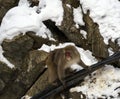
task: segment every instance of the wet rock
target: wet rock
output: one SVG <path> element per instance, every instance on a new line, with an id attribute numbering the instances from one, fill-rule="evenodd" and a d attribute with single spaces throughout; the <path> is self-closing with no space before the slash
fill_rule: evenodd
<path id="1" fill-rule="evenodd" d="M 8 84 L 5 91 L 4 89 L 4 92 L 0 95 L 0 99 L 8 99 L 9 96 L 9 99 L 19 99 L 26 94 L 26 93 L 36 81 L 42 74 L 44 72 L 45 68 L 45 61 L 44 61 L 46 58 L 48 54 L 49 53 L 47 53 L 43 51 L 32 50 L 34 51 L 30 51 L 26 56 L 24 60 L 24 63 L 21 69 L 22 70 L 19 70 L 17 75 L 16 78 L 13 77 L 15 76 L 11 76 L 14 78 L 12 81 L 9 81 L 9 86 Z"/>
<path id="2" fill-rule="evenodd" d="M 5 86 L 5 82 L 4 84 L 3 80 L 0 79 L 0 93 L 2 91 Z"/>
<path id="3" fill-rule="evenodd" d="M 35 83 L 30 89 L 30 90 L 27 91 L 29 92 L 25 93 L 30 96 L 32 96 L 36 94 L 41 91 L 42 91 L 47 87 L 45 86 L 49 85 L 48 80 L 48 71 L 45 71 L 43 75 L 42 73 L 42 77 L 41 75 L 39 78 Z"/>
<path id="4" fill-rule="evenodd" d="M 7 40 L 7 39 L 3 41 L 2 46 L 4 51 L 3 55 L 13 64 L 17 67 L 18 67 L 18 68 L 22 66 L 23 60 L 27 53 L 31 50 L 32 50 L 32 48 L 34 41 L 33 39 L 26 35 L 21 35 L 23 34 L 20 35 L 16 37 L 13 37 L 15 38 L 11 40 Z"/>
<path id="5" fill-rule="evenodd" d="M 36 69 L 38 65 L 38 67 L 42 65 L 40 64 L 45 64 L 45 60 L 48 55 L 48 53 L 44 51 L 34 50 L 32 52 L 31 50 L 28 54 L 27 56 L 26 54 L 26 57 L 24 61 L 24 66 L 23 64 L 22 69 L 28 72 L 30 72 L 34 70 L 35 67 Z M 41 68 L 42 68 L 42 67 L 41 66 Z M 45 67 L 44 66 L 44 68 L 45 68 Z"/>
<path id="6" fill-rule="evenodd" d="M 31 8 L 32 7 L 40 5 L 39 4 L 39 0 L 28 0 L 30 3 Z"/>
<path id="7" fill-rule="evenodd" d="M 35 32 L 30 31 L 25 34 L 27 35 L 33 39 L 34 41 L 33 49 L 38 49 L 39 48 L 44 44 L 50 45 L 53 44 L 57 45 L 58 43 L 58 42 L 51 40 L 48 39 L 50 38 L 43 38 L 39 36 L 36 35 Z"/>
<path id="8" fill-rule="evenodd" d="M 6 91 L 7 86 L 10 86 L 7 84 L 11 83 L 12 80 L 16 77 L 16 73 L 14 69 L 9 68 L 7 65 L 2 62 L 0 62 L 0 94 L 4 93 L 5 89 Z M 13 77 L 13 75 L 14 75 L 14 76 Z"/>
<path id="9" fill-rule="evenodd" d="M 9 68 L 7 65 L 1 62 L 0 63 L 0 79 L 1 79 L 6 83 L 10 80 L 13 75 L 12 75 L 14 71 L 14 69 Z"/>

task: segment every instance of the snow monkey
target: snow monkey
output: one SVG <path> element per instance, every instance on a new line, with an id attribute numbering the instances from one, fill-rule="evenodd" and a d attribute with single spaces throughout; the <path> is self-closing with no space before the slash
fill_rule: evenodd
<path id="1" fill-rule="evenodd" d="M 63 85 L 65 84 L 64 80 L 65 76 L 65 71 L 68 67 L 69 69 L 71 65 L 77 63 L 84 68 L 88 68 L 89 67 L 85 65 L 82 61 L 80 57 L 80 55 L 78 51 L 74 46 L 70 45 L 67 46 L 63 48 L 57 49 L 56 48 L 53 52 L 52 50 L 46 60 L 46 64 L 48 67 L 49 79 L 49 83 L 53 84 L 54 86 L 54 83 L 53 82 L 57 79 L 59 79 Z"/>

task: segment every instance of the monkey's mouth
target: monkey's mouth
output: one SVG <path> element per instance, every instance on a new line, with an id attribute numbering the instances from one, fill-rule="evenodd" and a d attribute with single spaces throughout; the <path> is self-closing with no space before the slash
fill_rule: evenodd
<path id="1" fill-rule="evenodd" d="M 70 61 L 71 59 L 71 57 L 67 57 L 67 60 Z"/>

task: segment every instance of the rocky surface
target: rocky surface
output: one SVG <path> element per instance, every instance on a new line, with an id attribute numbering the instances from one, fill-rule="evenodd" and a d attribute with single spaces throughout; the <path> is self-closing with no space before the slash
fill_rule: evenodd
<path id="1" fill-rule="evenodd" d="M 13 64 L 16 66 L 12 69 L 8 67 L 5 63 L 1 62 L 0 63 L 0 99 L 20 99 L 23 95 L 27 94 L 31 96 L 35 94 L 39 91 L 44 89 L 48 84 L 48 72 L 45 67 L 45 60 L 49 53 L 42 51 L 36 50 L 39 48 L 44 44 L 50 45 L 53 44 L 57 45 L 60 43 L 69 42 L 67 41 L 73 42 L 78 46 L 82 47 L 82 48 L 90 50 L 95 57 L 99 59 L 107 58 L 108 54 L 108 48 L 112 48 L 114 52 L 119 51 L 120 48 L 117 42 L 118 39 L 113 42 L 109 39 L 109 44 L 107 45 L 104 43 L 103 38 L 100 34 L 99 27 L 97 23 L 95 23 L 89 15 L 90 14 L 89 10 L 87 13 L 83 13 L 83 20 L 85 24 L 83 27 L 82 25 L 77 28 L 75 27 L 75 23 L 73 19 L 73 8 L 77 8 L 80 1 L 76 2 L 73 0 L 62 0 L 63 4 L 64 12 L 64 18 L 62 23 L 61 26 L 55 26 L 55 23 L 50 21 L 50 20 L 44 22 L 45 25 L 50 29 L 53 34 L 53 38 L 57 41 L 54 41 L 37 36 L 34 32 L 30 31 L 28 31 L 25 35 L 21 34 L 15 37 L 11 40 L 5 39 L 2 43 L 2 47 L 4 51 L 3 55 Z M 14 6 L 16 6 L 19 0 L 0 0 L 0 22 L 7 11 Z M 81 93 L 71 93 L 71 96 L 75 99 L 80 99 L 80 97 Z M 38 0 L 32 0 L 31 5 L 31 6 L 35 6 L 38 5 Z M 80 32 L 80 30 L 83 30 L 87 32 L 87 38 L 84 37 Z M 120 61 L 114 63 L 114 66 L 120 66 Z M 65 5 L 67 4 L 71 5 L 71 8 Z M 83 97 L 85 97 L 84 94 Z"/>
<path id="2" fill-rule="evenodd" d="M 104 58 L 108 56 L 108 54 L 107 45 L 104 43 L 103 38 L 100 33 L 98 24 L 94 22 L 90 16 L 89 17 L 90 11 L 89 11 L 86 13 L 83 12 L 83 20 L 85 24 L 84 26 L 80 25 L 82 26 L 79 25 L 79 28 L 75 27 L 75 24 L 73 18 L 74 20 L 73 15 L 73 8 L 75 8 L 79 6 L 81 6 L 82 9 L 82 5 L 77 5 L 80 3 L 74 3 L 74 0 L 69 0 L 65 1 L 63 0 L 64 16 L 64 18 L 61 26 L 57 27 L 62 31 L 63 31 L 63 32 L 69 40 L 73 42 L 77 45 L 83 47 L 81 48 L 87 49 L 92 51 L 94 56 L 99 57 L 100 57 Z M 83 30 L 87 32 L 87 38 L 84 37 L 80 32 L 80 30 Z M 70 7 L 66 6 L 66 4 L 68 4 L 72 6 Z"/>
<path id="3" fill-rule="evenodd" d="M 2 44 L 2 45 L 4 52 L 5 53 L 3 53 L 6 58 L 13 64 L 17 67 L 21 67 L 23 62 L 23 60 L 28 52 L 31 50 L 32 50 L 32 48 L 34 41 L 33 39 L 26 35 L 24 35 L 20 34 L 19 36 L 15 37 L 11 40 L 4 40 Z"/>
<path id="4" fill-rule="evenodd" d="M 48 54 L 47 52 L 41 51 L 40 51 L 33 49 L 34 41 L 32 38 L 27 35 L 22 35 L 22 34 L 18 36 L 13 38 L 12 40 L 4 40 L 2 44 L 3 49 L 4 51 L 4 55 L 9 61 L 15 65 L 15 67 L 14 69 L 10 69 L 10 68 L 6 66 L 7 65 L 1 62 L 0 65 L 1 65 L 0 68 L 0 88 L 1 95 L 0 96 L 1 99 L 7 99 L 9 98 L 7 97 L 12 97 L 8 99 L 21 99 L 19 98 L 22 97 L 42 74 L 44 72 L 45 68 L 45 60 Z M 44 86 L 44 81 L 43 84 Z"/>

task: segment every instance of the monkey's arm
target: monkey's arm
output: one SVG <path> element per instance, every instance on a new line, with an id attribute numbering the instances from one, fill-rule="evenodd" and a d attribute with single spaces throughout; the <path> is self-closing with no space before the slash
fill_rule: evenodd
<path id="1" fill-rule="evenodd" d="M 61 65 L 63 64 L 59 65 L 58 66 L 57 70 L 59 79 L 64 86 L 65 84 L 64 80 L 65 76 L 65 70 L 64 66 Z"/>
<path id="2" fill-rule="evenodd" d="M 78 63 L 79 65 L 86 69 L 89 69 L 89 66 L 85 65 L 84 63 L 80 58 L 80 61 Z"/>

